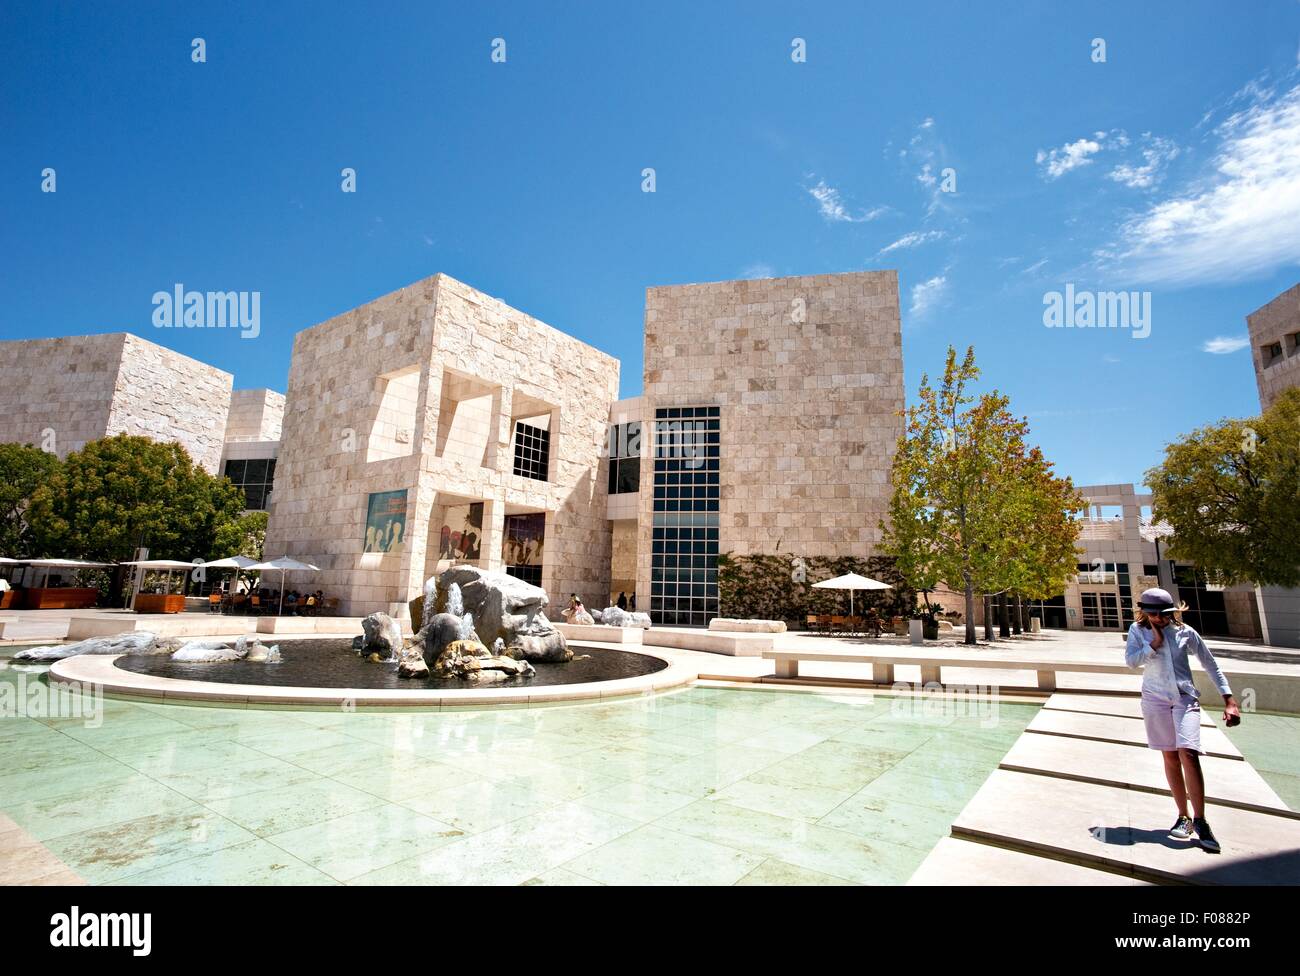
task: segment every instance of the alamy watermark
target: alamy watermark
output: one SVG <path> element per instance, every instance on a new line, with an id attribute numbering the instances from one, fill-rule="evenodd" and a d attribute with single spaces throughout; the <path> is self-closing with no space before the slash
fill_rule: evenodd
<path id="1" fill-rule="evenodd" d="M 155 328 L 228 328 L 240 330 L 241 338 L 257 338 L 260 334 L 260 291 L 214 292 L 187 291 L 182 283 L 176 283 L 171 292 L 163 291 L 155 292 L 152 297 L 154 308 L 152 322 Z"/>
<path id="2" fill-rule="evenodd" d="M 38 677 L 30 681 L 26 672 L 18 672 L 16 681 L 0 683 L 0 718 L 65 719 L 80 719 L 86 728 L 99 728 L 103 722 L 103 686 L 98 684 L 83 684 L 79 682 L 48 682 Z"/>
<path id="3" fill-rule="evenodd" d="M 1144 339 L 1150 334 L 1152 309 L 1152 292 L 1102 291 L 1076 290 L 1074 283 L 1067 283 L 1063 291 L 1048 291 L 1043 294 L 1044 310 L 1042 320 L 1046 328 L 1067 328 L 1130 329 L 1131 338 Z"/>

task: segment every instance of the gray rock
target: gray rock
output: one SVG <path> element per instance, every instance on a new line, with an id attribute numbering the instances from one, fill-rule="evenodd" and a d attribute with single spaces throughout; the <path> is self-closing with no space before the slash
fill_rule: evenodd
<path id="1" fill-rule="evenodd" d="M 545 591 L 508 574 L 467 566 L 455 566 L 443 572 L 439 578 L 439 588 L 449 591 L 452 584 L 459 586 L 464 611 L 472 615 L 478 639 L 489 644 L 501 638 L 508 648 L 524 635 L 542 637 L 553 634 L 563 644 L 564 639 L 547 618 L 544 611 L 549 602 Z"/>
<path id="2" fill-rule="evenodd" d="M 612 606 L 598 612 L 597 616 L 602 624 L 617 627 L 638 627 L 644 629 L 649 629 L 651 625 L 649 615 L 643 612 L 632 612 L 623 610 L 616 606 Z"/>
<path id="3" fill-rule="evenodd" d="M 247 654 L 247 646 L 232 647 L 220 641 L 210 640 L 188 641 L 172 654 L 171 659 L 178 662 L 195 663 L 220 663 L 240 660 Z"/>
<path id="4" fill-rule="evenodd" d="M 465 640 L 449 643 L 436 660 L 433 671 L 439 676 L 464 678 L 473 682 L 501 681 L 511 678 L 531 677 L 536 672 L 530 663 L 505 656 L 493 656 L 481 642 Z"/>
<path id="5" fill-rule="evenodd" d="M 435 662 L 448 645 L 461 639 L 461 620 L 450 613 L 440 613 L 432 616 L 427 624 L 417 636 L 423 646 L 426 663 Z"/>
<path id="6" fill-rule="evenodd" d="M 361 649 L 365 655 L 379 653 L 384 659 L 396 657 L 402 646 L 402 636 L 399 624 L 385 612 L 375 612 L 362 619 L 364 637 Z"/>
<path id="7" fill-rule="evenodd" d="M 573 652 L 567 645 L 566 639 L 555 630 L 541 635 L 520 635 L 507 649 L 506 654 L 513 658 L 539 662 L 567 662 L 573 659 Z"/>
<path id="8" fill-rule="evenodd" d="M 429 667 L 423 655 L 423 643 L 417 637 L 405 642 L 398 658 L 398 676 L 404 678 L 427 678 L 429 674 Z"/>
<path id="9" fill-rule="evenodd" d="M 70 644 L 54 645 L 31 648 L 15 653 L 13 659 L 17 661 L 54 661 L 85 654 L 101 655 L 160 653 L 165 651 L 153 651 L 154 646 L 160 643 L 159 637 L 151 632 L 137 631 L 106 637 L 91 638 Z M 165 645 L 166 651 L 175 651 L 175 645 L 170 642 Z"/>

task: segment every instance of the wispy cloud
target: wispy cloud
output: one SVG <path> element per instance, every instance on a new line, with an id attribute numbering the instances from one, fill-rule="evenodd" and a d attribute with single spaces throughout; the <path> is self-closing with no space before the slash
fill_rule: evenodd
<path id="1" fill-rule="evenodd" d="M 1071 171 L 1090 164 L 1093 160 L 1089 158 L 1102 150 L 1102 143 L 1096 139 L 1082 138 L 1076 141 L 1051 150 L 1040 150 L 1036 153 L 1035 162 L 1042 170 L 1042 176 L 1048 180 L 1055 180 Z"/>
<path id="2" fill-rule="evenodd" d="M 944 231 L 935 230 L 931 231 L 916 231 L 906 234 L 880 250 L 877 254 L 878 257 L 897 250 L 914 248 L 927 243 L 944 239 L 948 236 Z"/>
<path id="3" fill-rule="evenodd" d="M 761 262 L 757 262 L 746 267 L 740 273 L 740 279 L 758 279 L 775 277 L 775 270 L 771 265 Z"/>
<path id="4" fill-rule="evenodd" d="M 1219 336 L 1205 341 L 1202 346 L 1202 351 L 1211 354 L 1221 355 L 1233 353 L 1248 347 L 1250 342 L 1249 337 L 1244 335 L 1235 336 Z"/>
<path id="5" fill-rule="evenodd" d="M 1300 264 L 1300 84 L 1280 93 L 1274 88 L 1255 88 L 1247 106 L 1236 111 L 1212 131 L 1218 141 L 1209 174 L 1126 221 L 1118 230 L 1116 243 L 1097 252 L 1102 263 L 1117 265 L 1142 282 L 1169 284 L 1223 282 L 1276 272 L 1279 268 Z"/>
<path id="6" fill-rule="evenodd" d="M 948 287 L 948 278 L 945 274 L 933 277 L 914 286 L 911 297 L 910 317 L 914 319 L 922 318 L 930 311 L 941 303 L 946 296 Z"/>
<path id="7" fill-rule="evenodd" d="M 839 190 L 819 179 L 816 185 L 805 188 L 818 204 L 819 212 L 823 219 L 830 223 L 843 222 L 854 223 L 874 220 L 888 212 L 888 207 L 879 207 L 854 214 L 845 206 Z"/>
<path id="8" fill-rule="evenodd" d="M 1147 189 L 1156 185 L 1162 180 L 1169 163 L 1180 154 L 1180 147 L 1170 139 L 1154 136 L 1150 133 L 1144 133 L 1142 137 L 1144 144 L 1140 151 L 1144 162 L 1139 165 L 1121 163 L 1114 167 L 1108 175 L 1108 178 L 1131 188 Z"/>

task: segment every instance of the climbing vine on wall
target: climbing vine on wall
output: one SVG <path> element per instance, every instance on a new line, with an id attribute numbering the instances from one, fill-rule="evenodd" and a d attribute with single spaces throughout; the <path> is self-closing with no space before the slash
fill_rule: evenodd
<path id="1" fill-rule="evenodd" d="M 847 614 L 849 606 L 849 592 L 814 588 L 812 583 L 849 573 L 856 573 L 890 584 L 894 589 L 854 593 L 854 609 L 861 614 L 873 606 L 883 617 L 910 616 L 916 604 L 916 594 L 907 586 L 889 557 L 877 556 L 862 559 L 851 557 L 800 557 L 793 555 L 753 555 L 737 556 L 727 553 L 718 557 L 718 578 L 721 615 L 726 617 L 782 620 L 803 625 L 808 614 Z"/>

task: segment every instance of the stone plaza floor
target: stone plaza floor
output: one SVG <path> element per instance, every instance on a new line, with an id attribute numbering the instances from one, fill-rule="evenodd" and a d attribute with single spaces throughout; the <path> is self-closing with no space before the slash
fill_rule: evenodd
<path id="1" fill-rule="evenodd" d="M 81 719 L 0 718 L 0 828 L 0 883 L 183 884 L 692 884 L 893 884 L 905 882 L 1031 719 L 1037 706 L 1002 703 L 976 714 L 944 714 L 915 700 L 860 693 L 833 695 L 698 687 L 652 698 L 563 707 L 432 713 L 285 711 L 104 701 L 102 725 L 89 729 Z M 11 669 L 0 672 L 0 681 L 13 683 L 21 672 Z"/>

